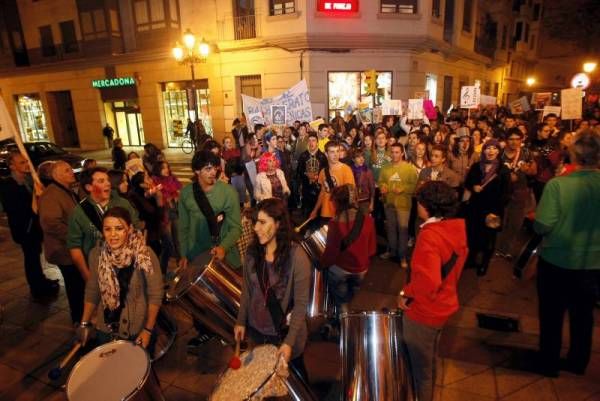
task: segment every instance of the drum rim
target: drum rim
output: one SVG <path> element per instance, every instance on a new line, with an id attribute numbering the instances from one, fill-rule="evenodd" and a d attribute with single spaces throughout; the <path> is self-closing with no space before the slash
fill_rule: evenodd
<path id="1" fill-rule="evenodd" d="M 71 371 L 65 383 L 65 394 L 68 400 L 71 401 L 69 397 L 69 383 L 73 375 L 79 367 L 80 368 L 85 359 L 89 356 L 91 352 L 101 348 L 107 347 L 115 344 L 116 343 L 124 343 L 131 344 L 142 349 L 147 357 L 147 364 L 146 371 L 143 376 L 141 381 L 136 386 L 132 391 L 122 398 L 123 401 L 129 400 L 140 390 L 141 390 L 147 381 L 150 375 L 152 365 L 150 356 L 147 350 L 139 345 L 134 343 L 133 341 L 118 339 L 109 342 L 101 345 L 95 348 L 82 357 L 74 366 Z"/>
<path id="2" fill-rule="evenodd" d="M 263 380 L 257 388 L 252 390 L 248 397 L 243 400 L 251 400 L 264 386 L 267 383 L 277 374 L 277 365 L 280 360 L 277 360 L 274 367 L 272 372 Z M 227 366 L 221 373 L 212 389 L 208 399 L 208 401 L 211 401 L 215 391 L 221 384 L 225 375 L 229 369 Z M 274 344 L 260 344 L 251 349 L 253 350 L 259 347 L 269 346 L 277 348 Z"/>
<path id="3" fill-rule="evenodd" d="M 177 301 L 185 296 L 189 290 L 199 282 L 203 275 L 205 271 L 209 266 L 212 262 L 212 259 L 210 264 L 204 265 L 204 267 L 198 276 L 192 281 L 188 283 L 184 289 L 177 294 L 172 296 L 167 288 L 165 292 L 165 298 L 167 302 L 173 302 Z M 178 274 L 170 281 L 173 282 L 181 276 Z"/>
<path id="4" fill-rule="evenodd" d="M 400 310 L 392 310 L 388 311 L 358 311 L 342 312 L 340 315 L 340 319 L 348 317 L 355 317 L 378 316 L 382 316 L 401 317 L 404 313 Z"/>

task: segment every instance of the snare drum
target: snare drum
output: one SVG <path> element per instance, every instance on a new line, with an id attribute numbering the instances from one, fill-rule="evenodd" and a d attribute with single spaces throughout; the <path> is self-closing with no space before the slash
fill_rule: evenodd
<path id="1" fill-rule="evenodd" d="M 282 397 L 286 400 L 299 401 L 312 401 L 317 400 L 308 387 L 308 386 L 293 369 L 286 370 L 278 356 L 278 348 L 273 345 L 260 345 L 240 355 L 241 367 L 237 370 L 227 369 L 220 377 L 214 390 L 209 398 L 210 401 L 259 401 L 266 397 Z"/>
<path id="2" fill-rule="evenodd" d="M 225 261 L 219 261 L 213 258 L 206 265 L 203 258 L 198 261 L 195 261 L 186 268 L 180 270 L 176 276 L 169 284 L 169 288 L 166 292 L 166 298 L 167 302 L 178 306 L 213 332 L 229 342 L 234 342 L 233 335 L 233 329 L 236 321 L 240 306 L 242 279 Z"/>
<path id="3" fill-rule="evenodd" d="M 150 358 L 145 349 L 129 341 L 117 340 L 96 348 L 83 357 L 74 367 L 69 376 L 66 385 L 66 393 L 68 401 L 105 401 L 110 400 L 143 401 L 165 400 L 155 375 L 151 368 Z"/>
<path id="4" fill-rule="evenodd" d="M 317 230 L 311 233 L 310 236 L 302 241 L 301 245 L 311 260 L 314 266 L 320 266 L 320 259 L 324 252 L 326 245 L 328 230 L 328 225 L 324 225 Z"/>
<path id="5" fill-rule="evenodd" d="M 328 226 L 324 225 L 313 233 L 301 243 L 303 249 L 309 257 L 313 265 L 311 276 L 309 298 L 307 306 L 307 317 L 312 318 L 335 315 L 333 300 L 327 289 L 327 274 L 321 268 L 320 263 L 320 259 L 325 250 L 328 230 Z"/>

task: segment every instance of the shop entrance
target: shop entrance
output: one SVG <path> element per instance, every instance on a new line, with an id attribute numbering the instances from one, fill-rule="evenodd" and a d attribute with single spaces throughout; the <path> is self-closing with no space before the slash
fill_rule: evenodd
<path id="1" fill-rule="evenodd" d="M 120 138 L 125 146 L 141 146 L 145 144 L 145 140 L 141 114 L 139 107 L 136 100 L 124 100 L 105 103 L 107 122 L 112 126 L 115 131 L 115 138 Z"/>

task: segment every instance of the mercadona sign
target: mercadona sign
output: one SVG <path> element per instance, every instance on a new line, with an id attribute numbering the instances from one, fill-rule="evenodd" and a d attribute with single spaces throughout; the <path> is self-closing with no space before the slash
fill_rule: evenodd
<path id="1" fill-rule="evenodd" d="M 92 80 L 92 87 L 97 88 L 109 88 L 113 87 L 132 86 L 136 84 L 134 77 L 120 77 L 118 78 L 104 79 Z"/>

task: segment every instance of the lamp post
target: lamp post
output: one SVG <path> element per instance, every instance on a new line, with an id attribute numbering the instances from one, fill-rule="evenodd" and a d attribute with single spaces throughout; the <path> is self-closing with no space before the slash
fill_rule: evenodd
<path id="1" fill-rule="evenodd" d="M 203 37 L 198 44 L 194 34 L 188 28 L 182 38 L 184 46 L 181 46 L 178 41 L 172 50 L 172 54 L 176 61 L 184 65 L 189 65 L 191 70 L 192 84 L 192 109 L 194 113 L 194 119 L 198 120 L 198 109 L 196 99 L 195 66 L 195 64 L 205 63 L 210 52 L 210 47 Z"/>

